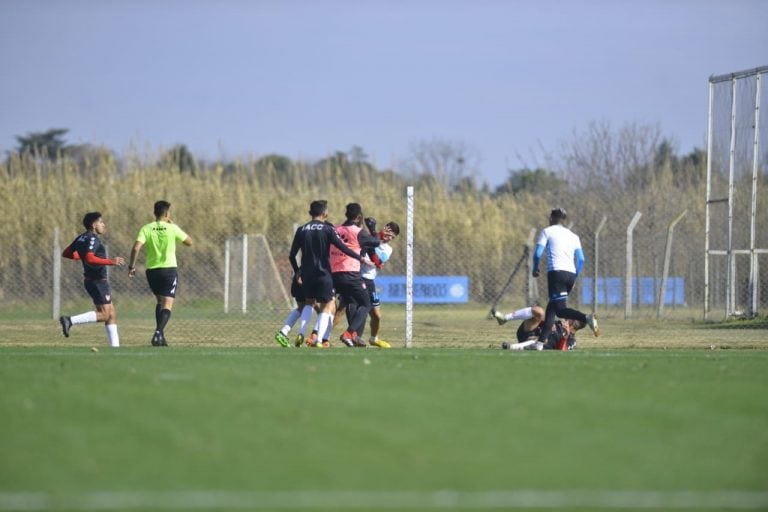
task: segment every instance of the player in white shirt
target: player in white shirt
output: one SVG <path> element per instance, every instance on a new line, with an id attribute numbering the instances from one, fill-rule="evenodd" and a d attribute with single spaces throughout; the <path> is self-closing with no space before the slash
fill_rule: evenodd
<path id="1" fill-rule="evenodd" d="M 370 311 L 370 333 L 369 344 L 381 348 L 391 348 L 391 345 L 378 337 L 382 317 L 380 305 L 381 305 L 374 281 L 378 272 L 378 268 L 389 260 L 393 250 L 389 243 L 396 238 L 400 231 L 398 223 L 392 222 L 388 222 L 378 235 L 381 242 L 380 246 L 374 249 L 376 255 L 379 262 L 379 266 L 363 263 L 361 265 L 361 275 L 368 289 L 371 300 L 372 307 Z M 375 224 L 371 225 L 371 221 L 376 222 L 372 219 L 366 219 L 366 224 L 373 233 L 375 233 Z"/>
<path id="2" fill-rule="evenodd" d="M 564 319 L 580 321 L 589 326 L 595 336 L 599 336 L 600 331 L 594 314 L 586 315 L 580 311 L 567 307 L 567 298 L 574 285 L 576 279 L 584 264 L 584 256 L 579 237 L 562 224 L 567 216 L 565 210 L 561 208 L 556 208 L 551 211 L 549 220 L 550 224 L 547 228 L 543 229 L 538 239 L 533 259 L 532 276 L 539 277 L 539 261 L 546 250 L 547 256 L 547 263 L 548 301 L 539 341 L 545 343 L 547 336 L 555 322 L 556 317 Z"/>

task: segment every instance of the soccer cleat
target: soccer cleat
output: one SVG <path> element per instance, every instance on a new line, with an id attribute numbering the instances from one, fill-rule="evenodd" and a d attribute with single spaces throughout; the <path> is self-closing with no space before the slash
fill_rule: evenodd
<path id="1" fill-rule="evenodd" d="M 155 331 L 151 340 L 151 345 L 154 346 L 167 346 L 167 343 L 162 332 L 158 331 Z"/>
<path id="2" fill-rule="evenodd" d="M 354 347 L 355 345 L 355 339 L 356 335 L 351 333 L 350 332 L 345 330 L 340 336 L 340 340 L 345 346 L 350 347 Z"/>
<path id="3" fill-rule="evenodd" d="M 373 346 L 384 349 L 388 349 L 392 346 L 387 342 L 383 340 L 379 339 L 376 340 L 376 341 L 369 343 Z"/>
<path id="4" fill-rule="evenodd" d="M 358 347 L 367 348 L 367 345 L 368 346 L 364 340 L 364 339 L 357 335 L 355 335 L 352 340 L 353 342 L 354 347 Z"/>
<path id="5" fill-rule="evenodd" d="M 600 335 L 600 331 L 596 317 L 597 316 L 593 313 L 594 314 L 587 315 L 587 324 L 593 332 L 595 337 L 599 336 Z"/>
<path id="6" fill-rule="evenodd" d="M 502 342 L 501 347 L 504 350 L 509 350 L 511 346 L 510 343 L 506 342 Z"/>
<path id="7" fill-rule="evenodd" d="M 62 328 L 63 335 L 68 338 L 69 336 L 72 325 L 71 317 L 67 316 L 60 316 L 59 320 Z"/>
<path id="8" fill-rule="evenodd" d="M 494 309 L 492 312 L 493 317 L 497 320 L 498 324 L 501 325 L 506 324 L 507 320 L 504 314 L 500 312 L 499 312 Z"/>
<path id="9" fill-rule="evenodd" d="M 318 347 L 323 348 L 331 348 L 331 344 L 330 344 L 329 340 L 324 340 L 318 345 L 317 345 Z"/>
<path id="10" fill-rule="evenodd" d="M 289 345 L 289 339 L 283 332 L 279 331 L 275 334 L 275 338 L 274 336 L 276 342 L 283 347 L 288 347 Z"/>
<path id="11" fill-rule="evenodd" d="M 306 346 L 312 348 L 319 346 L 320 344 L 316 333 L 312 333 L 309 338 L 308 337 L 305 341 Z"/>
<path id="12" fill-rule="evenodd" d="M 303 344 L 304 346 L 305 338 L 304 334 L 300 333 L 296 335 L 295 343 L 295 347 L 300 348 Z"/>

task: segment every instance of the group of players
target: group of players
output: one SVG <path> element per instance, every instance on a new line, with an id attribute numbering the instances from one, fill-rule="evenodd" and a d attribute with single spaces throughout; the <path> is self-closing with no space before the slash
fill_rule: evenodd
<path id="1" fill-rule="evenodd" d="M 364 217 L 361 205 L 353 202 L 346 205 L 345 222 L 335 226 L 328 221 L 328 203 L 323 199 L 310 203 L 309 213 L 311 220 L 296 230 L 288 257 L 294 272 L 291 288 L 297 307 L 290 312 L 283 326 L 275 335 L 276 342 L 284 347 L 290 346 L 289 333 L 297 321 L 301 321 L 294 345 L 328 348 L 333 328 L 346 316 L 346 327 L 339 337 L 344 346 L 391 348 L 390 344 L 379 337 L 382 313 L 375 283 L 377 272 L 393 253 L 390 244 L 401 231 L 396 222 L 389 222 L 378 232 L 375 218 Z M 571 350 L 576 346 L 575 332 L 588 326 L 596 337 L 600 334 L 596 316 L 567 307 L 567 298 L 584 263 L 584 257 L 579 237 L 563 225 L 567 215 L 561 207 L 550 212 L 549 226 L 540 233 L 533 258 L 532 276 L 538 277 L 540 261 L 546 250 L 547 259 L 548 303 L 546 309 L 536 305 L 505 314 L 492 309 L 491 315 L 501 325 L 511 320 L 523 320 L 516 332 L 516 343 L 504 342 L 501 348 L 513 350 Z M 128 277 L 135 277 L 137 256 L 146 245 L 146 276 L 149 286 L 156 298 L 155 314 L 156 326 L 150 342 L 154 346 L 167 346 L 164 330 L 170 318 L 177 287 L 176 241 L 192 246 L 192 239 L 170 219 L 170 202 L 161 200 L 154 203 L 155 220 L 139 229 L 130 257 Z M 62 257 L 81 261 L 84 269 L 84 287 L 94 302 L 95 311 L 59 318 L 63 334 L 68 338 L 73 325 L 100 322 L 105 324 L 108 344 L 112 347 L 120 347 L 116 316 L 106 270 L 109 265 L 124 266 L 124 257 L 107 258 L 106 249 L 99 237 L 107 228 L 100 212 L 88 212 L 82 220 L 85 231 L 62 251 Z M 372 329 L 367 343 L 363 336 L 369 315 Z M 306 334 L 314 312 L 316 319 L 310 334 Z M 296 262 L 301 251 L 301 263 Z"/>
<path id="2" fill-rule="evenodd" d="M 504 342 L 501 348 L 512 350 L 572 350 L 576 344 L 575 332 L 588 326 L 595 336 L 600 336 L 600 331 L 595 314 L 585 314 L 580 311 L 567 307 L 567 299 L 583 266 L 585 261 L 579 237 L 564 225 L 567 215 L 563 208 L 555 208 L 550 211 L 549 225 L 540 233 L 533 258 L 532 275 L 538 278 L 540 259 L 546 251 L 547 261 L 548 303 L 545 311 L 539 304 L 504 315 L 494 309 L 490 312 L 500 325 L 512 320 L 523 320 L 516 332 L 517 343 Z"/>
<path id="3" fill-rule="evenodd" d="M 294 273 L 290 290 L 298 306 L 289 313 L 283 326 L 275 335 L 276 342 L 284 347 L 290 346 L 289 331 L 300 320 L 299 330 L 293 345 L 323 348 L 329 348 L 332 329 L 345 317 L 347 326 L 338 338 L 345 346 L 391 348 L 391 344 L 378 337 L 381 320 L 381 308 L 374 280 L 378 270 L 392 255 L 392 247 L 388 244 L 399 235 L 400 229 L 396 222 L 388 222 L 381 231 L 376 231 L 376 219 L 365 217 L 360 203 L 346 204 L 345 222 L 335 226 L 328 221 L 328 205 L 326 200 L 317 200 L 310 204 L 309 213 L 311 220 L 298 228 L 295 233 L 288 257 Z M 364 338 L 364 331 L 369 315 L 371 319 L 371 332 L 367 344 Z M 305 335 L 314 313 L 318 313 L 309 336 Z M 301 263 L 296 262 L 301 251 Z"/>

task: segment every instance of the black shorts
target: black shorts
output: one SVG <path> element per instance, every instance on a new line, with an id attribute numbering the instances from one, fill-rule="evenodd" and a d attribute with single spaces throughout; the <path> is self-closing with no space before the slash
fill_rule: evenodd
<path id="1" fill-rule="evenodd" d="M 532 330 L 528 331 L 524 330 L 525 322 L 522 322 L 518 328 L 516 333 L 517 341 L 522 342 L 532 339 L 538 339 L 540 335 L 541 331 L 541 323 Z"/>
<path id="2" fill-rule="evenodd" d="M 302 277 L 302 289 L 305 299 L 314 299 L 318 302 L 323 303 L 327 303 L 334 299 L 335 293 L 336 293 L 333 285 L 333 281 L 330 275 L 326 274 L 322 274 L 318 276 L 312 276 Z"/>
<path id="3" fill-rule="evenodd" d="M 298 283 L 296 277 L 293 277 L 291 284 L 291 296 L 298 302 L 305 302 L 305 296 L 304 291 L 302 285 Z"/>
<path id="4" fill-rule="evenodd" d="M 359 273 L 351 272 L 339 272 L 333 274 L 333 283 L 336 290 L 341 296 L 341 302 L 347 305 L 352 304 L 370 309 L 371 302 L 367 287 Z"/>
<path id="5" fill-rule="evenodd" d="M 155 268 L 155 269 L 146 269 L 146 276 L 150 289 L 155 295 L 165 297 L 175 297 L 177 289 L 177 278 L 178 280 L 177 268 Z"/>
<path id="6" fill-rule="evenodd" d="M 576 278 L 576 274 L 568 271 L 549 271 L 547 275 L 548 289 L 548 296 L 550 301 L 555 300 L 566 300 L 574 285 Z"/>
<path id="7" fill-rule="evenodd" d="M 84 279 L 84 285 L 85 289 L 92 299 L 95 305 L 102 305 L 111 304 L 111 293 L 108 279 L 98 280 Z"/>
<path id="8" fill-rule="evenodd" d="M 371 305 L 371 308 L 380 307 L 381 303 L 380 304 L 380 299 L 377 292 L 374 280 L 362 278 L 368 292 Z"/>

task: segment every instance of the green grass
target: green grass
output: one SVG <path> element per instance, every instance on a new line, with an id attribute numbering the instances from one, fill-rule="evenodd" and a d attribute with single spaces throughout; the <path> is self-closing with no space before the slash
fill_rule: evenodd
<path id="1" fill-rule="evenodd" d="M 0 361 L 0 510 L 64 510 L 241 510 L 245 509 L 388 510 L 574 509 L 627 510 L 629 501 L 643 509 L 668 510 L 680 498 L 691 509 L 718 509 L 717 501 L 768 508 L 768 397 L 768 351 L 588 349 L 566 353 L 513 353 L 499 350 L 427 348 L 389 351 L 336 348 L 329 350 L 199 346 L 102 348 L 92 353 L 87 346 L 1 346 Z"/>

